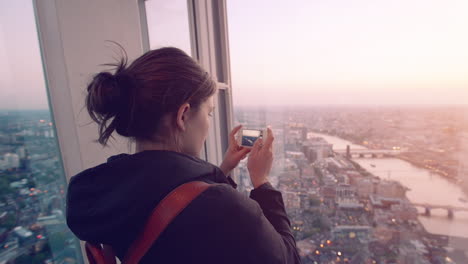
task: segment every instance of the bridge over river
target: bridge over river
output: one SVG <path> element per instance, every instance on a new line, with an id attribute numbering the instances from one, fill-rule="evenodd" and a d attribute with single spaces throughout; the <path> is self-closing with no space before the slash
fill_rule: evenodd
<path id="1" fill-rule="evenodd" d="M 378 157 L 395 156 L 405 152 L 406 151 L 404 151 L 400 149 L 351 149 L 350 147 L 349 151 L 349 155 L 352 157 Z M 334 149 L 334 152 L 338 154 L 346 155 L 348 154 L 348 150 L 346 149 Z"/>
<path id="2" fill-rule="evenodd" d="M 431 214 L 431 210 L 440 209 L 446 210 L 447 211 L 447 215 L 449 218 L 453 218 L 454 216 L 454 212 L 459 211 L 461 211 L 468 212 L 468 207 L 462 207 L 446 205 L 436 205 L 425 203 L 412 203 L 413 205 L 417 207 L 424 208 L 425 212 L 424 213 L 425 216 L 430 216 Z"/>

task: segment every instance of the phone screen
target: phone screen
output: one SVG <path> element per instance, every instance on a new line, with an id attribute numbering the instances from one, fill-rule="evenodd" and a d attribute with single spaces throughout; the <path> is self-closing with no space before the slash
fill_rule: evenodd
<path id="1" fill-rule="evenodd" d="M 245 129 L 242 133 L 242 141 L 241 145 L 244 146 L 252 147 L 257 139 L 262 135 L 262 131 L 260 130 Z"/>

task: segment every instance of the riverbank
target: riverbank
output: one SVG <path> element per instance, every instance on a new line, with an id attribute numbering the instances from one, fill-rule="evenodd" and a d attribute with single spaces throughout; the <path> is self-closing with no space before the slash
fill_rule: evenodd
<path id="1" fill-rule="evenodd" d="M 450 173 L 445 172 L 440 170 L 436 168 L 431 168 L 411 157 L 403 155 L 396 155 L 395 158 L 400 159 L 409 163 L 412 165 L 421 169 L 427 170 L 444 178 L 450 182 L 461 186 L 463 193 L 468 196 L 468 182 L 463 182 L 460 178 L 456 177 L 454 172 Z M 323 131 L 310 129 L 311 133 L 324 134 L 333 137 L 335 137 L 351 142 L 352 144 L 360 146 L 367 149 L 373 149 L 362 145 L 362 141 L 360 142 L 354 138 L 347 135 L 336 134 L 329 131 Z"/>
<path id="2" fill-rule="evenodd" d="M 438 257 L 445 258 L 449 258 L 456 261 L 456 263 L 468 263 L 468 260 L 466 252 L 468 248 L 468 237 L 454 236 L 453 234 L 449 235 L 439 234 L 430 232 L 422 220 L 426 218 L 422 212 L 418 212 L 418 216 L 413 223 L 413 228 L 406 233 L 407 237 L 411 237 L 411 234 L 418 236 L 423 242 L 427 250 L 427 255 L 435 259 Z M 360 174 L 371 179 L 378 179 L 382 180 L 382 178 L 372 173 L 356 161 L 351 159 L 347 159 L 356 169 Z M 417 210 L 413 203 L 406 194 L 404 200 Z M 405 186 L 401 182 L 397 181 L 401 186 Z M 429 216 L 428 219 L 432 219 Z"/>
<path id="3" fill-rule="evenodd" d="M 459 262 L 456 263 L 468 263 L 465 253 L 459 254 L 454 254 L 453 251 L 458 251 L 465 252 L 468 247 L 468 237 L 465 237 L 450 235 L 439 234 L 430 232 L 421 220 L 426 218 L 430 219 L 431 216 L 427 217 L 423 213 L 420 212 L 417 219 L 415 219 L 415 232 L 420 236 L 425 238 L 424 240 L 431 253 L 434 249 L 436 253 L 442 248 L 448 249 L 447 253 L 449 252 L 453 259 L 457 259 Z M 374 179 L 378 179 L 382 180 L 382 178 L 374 174 L 367 170 L 357 162 L 351 159 L 348 159 L 349 163 L 350 161 L 356 169 L 361 175 Z M 412 202 L 406 194 L 404 200 L 409 203 L 416 209 Z M 405 187 L 401 182 L 397 182 L 402 186 Z"/>
<path id="4" fill-rule="evenodd" d="M 407 192 L 408 199 L 413 203 L 426 203 L 438 205 L 449 205 L 463 207 L 468 207 L 468 204 L 464 203 L 462 199 L 468 200 L 468 195 L 462 190 L 462 186 L 419 166 L 416 166 L 405 160 L 394 157 L 389 157 L 385 158 L 363 158 L 351 159 L 368 172 L 372 172 L 372 175 L 384 179 L 395 180 L 411 190 Z M 426 217 L 418 216 L 418 219 L 430 234 L 436 234 L 452 236 L 459 236 L 468 238 L 468 213 L 464 212 L 456 212 L 454 219 L 447 218 L 446 211 L 435 210 L 431 217 Z M 321 137 L 331 144 L 333 144 L 333 148 L 341 150 L 350 145 L 352 149 L 364 149 L 363 146 L 335 136 L 316 131 L 308 133 L 308 137 Z"/>

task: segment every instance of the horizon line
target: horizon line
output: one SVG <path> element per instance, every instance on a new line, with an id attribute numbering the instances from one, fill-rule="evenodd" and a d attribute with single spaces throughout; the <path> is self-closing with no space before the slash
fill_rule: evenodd
<path id="1" fill-rule="evenodd" d="M 327 107 L 355 107 L 353 108 L 360 107 L 468 107 L 468 103 L 464 104 L 428 104 L 422 103 L 410 104 L 406 103 L 394 104 L 341 104 L 337 103 L 323 104 L 324 103 L 318 104 L 271 104 L 267 105 L 249 104 L 237 104 L 239 105 L 233 104 L 233 109 L 240 107 L 252 107 L 259 108 L 264 107 L 262 108 L 269 107 L 322 107 L 320 108 Z M 50 111 L 50 108 L 30 108 L 18 109 L 4 108 L 0 108 L 0 111 Z"/>

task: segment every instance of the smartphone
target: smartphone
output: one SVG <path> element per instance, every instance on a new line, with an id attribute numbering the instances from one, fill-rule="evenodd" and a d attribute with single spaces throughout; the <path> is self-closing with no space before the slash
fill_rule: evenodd
<path id="1" fill-rule="evenodd" d="M 254 144 L 257 139 L 261 137 L 265 134 L 263 130 L 253 129 L 242 129 L 240 134 L 239 141 L 239 145 L 245 147 L 249 148 L 253 147 Z"/>

